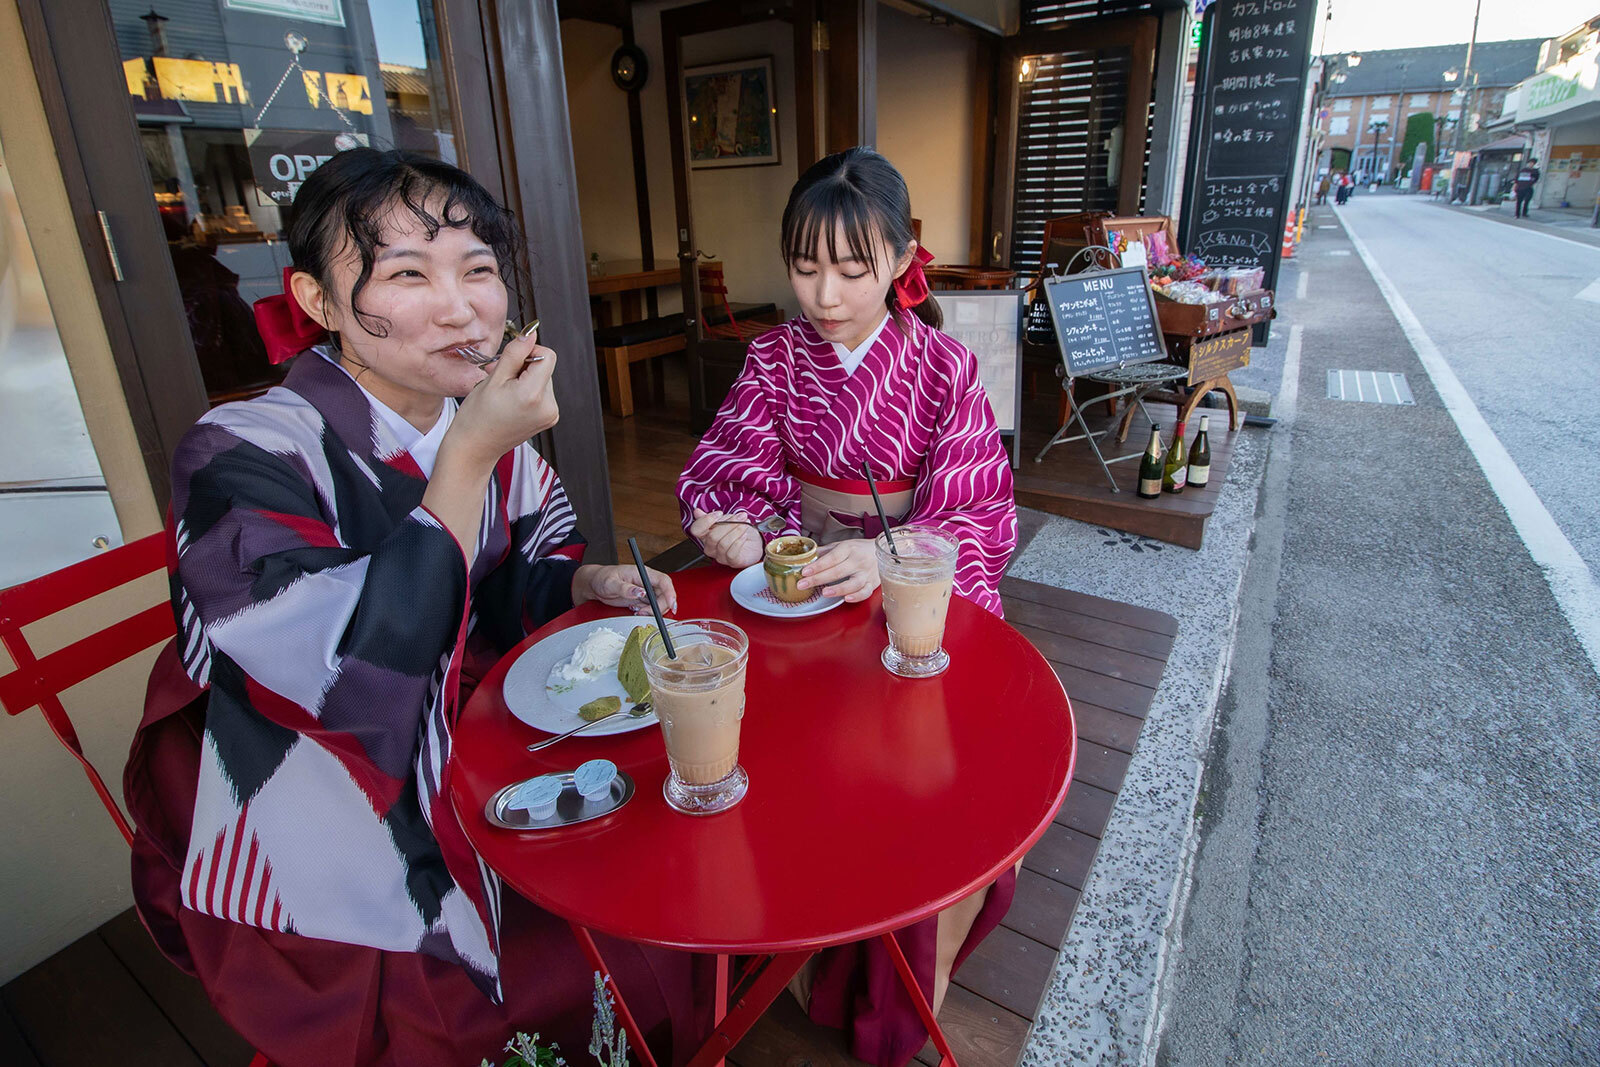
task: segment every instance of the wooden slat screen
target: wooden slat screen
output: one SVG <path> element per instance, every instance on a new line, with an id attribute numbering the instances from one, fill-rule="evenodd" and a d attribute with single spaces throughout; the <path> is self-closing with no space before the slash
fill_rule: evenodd
<path id="1" fill-rule="evenodd" d="M 1147 14 L 1164 7 L 1172 7 L 1171 3 L 1157 3 L 1152 0 L 1023 0 L 1021 19 L 1023 28 L 1043 28 L 1081 20 Z"/>
<path id="2" fill-rule="evenodd" d="M 1011 236 L 1010 263 L 1019 269 L 1034 270 L 1039 262 L 1044 224 L 1051 218 L 1087 210 L 1116 210 L 1118 188 L 1106 183 L 1109 155 L 1106 141 L 1112 129 L 1123 122 L 1131 61 L 1128 49 L 1060 53 L 1038 57 L 1035 80 L 1023 86 L 1018 109 L 1017 148 Z M 1145 137 L 1148 157 L 1148 129 L 1133 134 Z M 1121 179 L 1142 182 L 1142 173 Z"/>

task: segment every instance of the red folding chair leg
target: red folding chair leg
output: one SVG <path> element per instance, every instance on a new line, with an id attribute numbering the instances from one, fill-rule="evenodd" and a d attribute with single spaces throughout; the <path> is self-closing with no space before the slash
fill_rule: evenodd
<path id="1" fill-rule="evenodd" d="M 940 1067 L 957 1067 L 956 1060 L 941 1029 L 938 1025 L 935 1015 L 893 933 L 889 932 L 882 935 L 882 939 L 909 995 L 937 1050 L 941 1056 Z"/>
<path id="2" fill-rule="evenodd" d="M 48 725 L 57 738 L 81 764 L 92 785 L 115 825 L 129 846 L 134 843 L 134 833 L 102 777 L 84 753 L 81 743 L 60 701 L 53 697 L 41 698 L 40 706 Z"/>

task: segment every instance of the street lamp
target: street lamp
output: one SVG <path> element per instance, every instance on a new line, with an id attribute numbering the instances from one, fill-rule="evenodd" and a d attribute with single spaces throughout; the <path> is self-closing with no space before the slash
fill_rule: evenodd
<path id="1" fill-rule="evenodd" d="M 1374 148 L 1372 158 L 1372 164 L 1371 179 L 1375 185 L 1378 181 L 1378 144 L 1380 134 L 1388 128 L 1389 124 L 1388 119 L 1375 119 L 1370 123 L 1369 128 L 1373 134 L 1374 140 Z"/>

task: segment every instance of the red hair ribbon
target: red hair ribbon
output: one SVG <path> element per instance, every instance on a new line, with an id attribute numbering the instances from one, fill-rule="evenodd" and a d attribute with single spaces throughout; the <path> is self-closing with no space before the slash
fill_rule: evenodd
<path id="1" fill-rule="evenodd" d="M 255 301 L 253 308 L 258 330 L 265 344 L 269 362 L 275 365 L 284 362 L 326 338 L 328 332 L 306 313 L 293 294 L 289 281 L 296 268 L 286 266 L 283 270 L 283 292 Z"/>
<path id="2" fill-rule="evenodd" d="M 892 283 L 900 307 L 908 309 L 916 307 L 926 301 L 930 295 L 930 290 L 924 274 L 924 266 L 934 260 L 934 255 L 925 247 L 919 246 L 910 264 L 902 275 Z"/>

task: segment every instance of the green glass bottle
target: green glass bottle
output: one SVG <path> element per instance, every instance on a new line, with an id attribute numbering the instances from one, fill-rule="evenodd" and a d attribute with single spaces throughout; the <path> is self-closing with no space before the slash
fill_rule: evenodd
<path id="1" fill-rule="evenodd" d="M 1211 460 L 1208 435 L 1208 425 L 1209 417 L 1203 415 L 1195 442 L 1190 450 L 1187 473 L 1187 481 L 1189 485 L 1198 488 L 1208 485 Z"/>
<path id="2" fill-rule="evenodd" d="M 1148 446 L 1143 455 L 1140 466 L 1137 493 L 1139 497 L 1149 499 L 1158 498 L 1162 490 L 1162 449 L 1158 426 L 1153 426 Z"/>
<path id="3" fill-rule="evenodd" d="M 1184 445 L 1183 435 L 1184 427 L 1180 422 L 1175 427 L 1173 444 L 1167 451 L 1163 467 L 1162 487 L 1167 493 L 1178 494 L 1184 490 L 1187 477 L 1187 452 Z"/>

